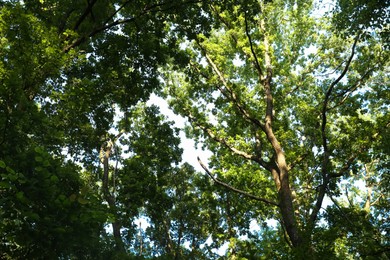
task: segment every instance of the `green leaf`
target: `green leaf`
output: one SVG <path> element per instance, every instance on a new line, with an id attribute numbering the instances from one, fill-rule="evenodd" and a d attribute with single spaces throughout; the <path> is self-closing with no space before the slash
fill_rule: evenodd
<path id="1" fill-rule="evenodd" d="M 11 174 L 14 175 L 15 175 L 15 171 L 11 168 L 8 166 L 6 166 L 6 171 Z"/>
<path id="2" fill-rule="evenodd" d="M 59 179 L 57 176 L 53 175 L 50 177 L 51 182 L 56 183 L 60 180 Z"/>
<path id="3" fill-rule="evenodd" d="M 77 196 L 76 194 L 72 194 L 69 196 L 69 200 L 72 202 L 74 202 L 76 200 Z"/>
<path id="4" fill-rule="evenodd" d="M 34 148 L 34 151 L 39 154 L 42 154 L 44 151 L 42 148 L 37 146 L 37 147 Z"/>
<path id="5" fill-rule="evenodd" d="M 20 200 L 24 200 L 24 192 L 21 191 L 16 193 L 16 198 Z"/>
<path id="6" fill-rule="evenodd" d="M 6 168 L 6 165 L 4 161 L 0 160 L 0 168 Z"/>
<path id="7" fill-rule="evenodd" d="M 89 201 L 88 200 L 81 197 L 78 197 L 77 200 L 79 203 L 84 205 L 88 203 Z"/>
<path id="8" fill-rule="evenodd" d="M 8 182 L 0 181 L 0 187 L 3 188 L 7 189 L 11 187 L 11 186 Z"/>

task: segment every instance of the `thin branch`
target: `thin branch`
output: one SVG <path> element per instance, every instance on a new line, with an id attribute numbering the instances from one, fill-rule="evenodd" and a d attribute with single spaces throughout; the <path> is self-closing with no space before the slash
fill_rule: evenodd
<path id="1" fill-rule="evenodd" d="M 167 2 L 165 3 L 155 4 L 150 6 L 146 6 L 140 14 L 136 16 L 128 18 L 115 20 L 111 23 L 107 24 L 103 24 L 103 25 L 91 31 L 91 32 L 76 39 L 70 44 L 66 46 L 63 48 L 63 52 L 68 52 L 73 48 L 77 47 L 87 39 L 90 38 L 99 33 L 116 26 L 122 24 L 133 22 L 137 19 L 149 13 L 153 13 L 155 11 L 165 11 L 177 6 L 172 6 L 166 9 L 160 9 L 156 10 L 157 8 L 168 4 L 173 2 Z M 182 3 L 184 4 L 193 4 L 201 2 L 196 0 L 194 1 L 190 1 Z M 114 12 L 109 18 L 106 22 L 109 20 L 113 17 L 114 17 L 118 10 L 115 10 Z M 98 0 L 93 0 L 96 1 Z M 124 7 L 119 7 L 122 8 Z"/>
<path id="2" fill-rule="evenodd" d="M 73 30 L 76 31 L 78 31 L 77 30 L 81 24 L 92 11 L 92 9 L 94 5 L 97 1 L 98 0 L 93 0 L 90 2 L 91 1 L 87 1 L 88 6 L 87 7 L 84 12 L 80 17 L 74 26 Z"/>
<path id="3" fill-rule="evenodd" d="M 298 157 L 295 161 L 288 165 L 288 169 L 289 171 L 293 169 L 295 166 L 299 164 L 306 159 L 306 158 L 309 154 L 310 153 L 306 153 Z"/>
<path id="4" fill-rule="evenodd" d="M 121 136 L 127 131 L 123 129 L 115 136 L 114 141 L 114 142 L 118 141 L 121 137 Z"/>
<path id="5" fill-rule="evenodd" d="M 68 45 L 63 48 L 63 52 L 68 52 L 73 48 L 77 47 L 78 46 L 87 39 L 92 37 L 97 34 L 111 28 L 121 24 L 123 24 L 135 21 L 137 17 L 131 17 L 133 18 L 121 19 L 117 20 L 111 23 L 100 27 L 92 31 L 88 34 L 84 36 L 82 36 L 78 38 L 69 45 Z"/>
<path id="6" fill-rule="evenodd" d="M 121 10 L 129 3 L 130 3 L 130 0 L 129 1 L 125 1 L 121 6 L 112 13 L 113 14 L 109 16 L 104 23 L 105 24 L 109 23 L 109 21 L 115 17 L 119 12 Z"/>
<path id="7" fill-rule="evenodd" d="M 279 207 L 279 204 L 275 202 L 264 198 L 258 197 L 254 195 L 244 191 L 236 188 L 224 182 L 213 176 L 211 172 L 208 169 L 203 163 L 200 159 L 201 158 L 197 157 L 198 162 L 205 171 L 211 178 L 214 182 L 230 190 L 245 196 L 255 200 L 259 201 L 275 206 Z"/>
<path id="8" fill-rule="evenodd" d="M 346 185 L 345 188 L 345 195 L 348 201 L 349 205 L 349 207 L 353 208 L 354 206 L 353 200 L 350 199 L 348 191 L 348 185 Z"/>
<path id="9" fill-rule="evenodd" d="M 381 198 L 385 198 L 384 194 L 382 193 L 380 193 L 376 199 L 370 204 L 370 206 L 374 206 L 375 205 L 379 202 Z"/>
<path id="10" fill-rule="evenodd" d="M 257 56 L 254 50 L 252 40 L 249 32 L 249 28 L 247 20 L 247 16 L 246 11 L 244 15 L 245 21 L 245 29 L 246 35 L 248 39 L 250 46 L 251 51 L 254 59 L 255 60 L 254 63 L 259 75 L 260 80 L 261 79 L 263 75 L 263 73 L 261 69 L 260 64 L 258 60 Z"/>
<path id="11" fill-rule="evenodd" d="M 252 123 L 256 126 L 261 128 L 264 132 L 264 125 L 257 119 L 252 117 L 249 113 L 244 107 L 241 103 L 239 99 L 236 94 L 230 86 L 226 79 L 224 77 L 222 73 L 217 66 L 210 57 L 202 46 L 199 45 L 202 50 L 203 51 L 208 62 L 217 74 L 225 89 L 220 88 L 222 87 L 217 86 L 217 87 L 223 95 L 232 101 L 233 103 L 238 109 L 247 121 L 251 122 Z"/>
<path id="12" fill-rule="evenodd" d="M 225 139 L 218 137 L 210 128 L 205 126 L 198 123 L 195 117 L 190 114 L 192 113 L 188 113 L 188 117 L 191 122 L 192 122 L 198 127 L 206 134 L 215 141 L 221 144 L 227 148 L 235 154 L 236 154 L 246 159 L 253 161 L 257 163 L 265 169 L 271 172 L 272 168 L 267 162 L 266 162 L 257 156 L 252 155 L 240 150 L 229 144 L 228 143 Z"/>
<path id="13" fill-rule="evenodd" d="M 286 230 L 285 226 L 283 222 L 283 220 L 279 219 L 278 221 L 283 231 L 283 236 L 286 242 L 290 248 L 293 248 L 293 246 L 290 239 L 289 240 L 288 234 Z"/>
<path id="14" fill-rule="evenodd" d="M 340 177 L 347 171 L 355 160 L 357 156 L 356 155 L 352 155 L 354 156 L 351 156 L 341 169 L 340 169 L 338 173 L 334 173 L 330 175 L 331 178 L 335 178 Z"/>
<path id="15" fill-rule="evenodd" d="M 345 60 L 343 60 L 335 69 L 330 72 L 323 73 L 321 74 L 316 74 L 315 72 L 314 76 L 317 77 L 328 77 L 334 74 L 342 67 L 345 62 Z M 322 51 L 324 50 L 320 50 L 315 54 L 317 55 Z"/>
<path id="16" fill-rule="evenodd" d="M 234 104 L 244 117 L 246 121 L 247 121 L 251 123 L 256 127 L 260 127 L 263 131 L 264 127 L 264 126 L 260 121 L 255 118 L 253 118 L 240 102 L 238 98 L 234 92 L 230 87 L 229 84 L 223 76 L 219 69 L 218 68 L 206 52 L 206 50 L 199 45 L 199 46 L 205 54 L 206 57 L 209 63 L 213 68 L 213 69 L 218 75 L 226 90 L 218 86 L 217 87 L 220 92 L 229 100 Z M 191 62 L 190 61 L 190 65 L 201 75 L 206 79 L 208 80 L 209 79 L 208 75 L 207 75 L 199 69 L 196 65 Z"/>
<path id="17" fill-rule="evenodd" d="M 328 104 L 334 88 L 342 79 L 346 74 L 349 68 L 355 53 L 355 49 L 360 35 L 355 38 L 352 48 L 351 54 L 347 61 L 347 62 L 342 72 L 338 78 L 333 81 L 326 92 L 321 112 L 322 119 L 321 126 L 322 145 L 324 152 L 322 166 L 322 184 L 319 188 L 319 193 L 314 207 L 310 216 L 310 221 L 313 226 L 316 220 L 324 198 L 329 181 L 331 176 L 328 172 L 328 168 L 330 153 L 328 147 L 328 141 L 326 133 L 327 115 L 328 108 Z"/>
<path id="18" fill-rule="evenodd" d="M 350 56 L 342 72 L 339 77 L 332 82 L 328 90 L 325 95 L 325 98 L 322 111 L 323 120 L 322 125 L 323 132 L 326 124 L 326 116 L 327 106 L 330 99 L 330 97 L 334 88 L 342 79 L 346 74 L 350 66 L 350 65 L 355 53 L 355 49 L 358 41 L 359 39 L 359 34 L 355 39 L 355 40 L 352 47 L 352 51 Z"/>
<path id="19" fill-rule="evenodd" d="M 331 200 L 336 206 L 347 221 L 353 226 L 355 226 L 355 224 L 349 219 L 347 215 L 338 203 L 333 197 L 331 194 L 328 194 L 328 195 Z"/>
<path id="20" fill-rule="evenodd" d="M 115 166 L 114 172 L 113 172 L 112 176 L 113 194 L 115 194 L 116 190 L 116 177 L 118 172 L 119 156 L 119 151 L 114 146 L 114 152 L 116 161 Z M 114 140 L 114 144 L 115 146 L 115 142 L 121 138 L 121 137 L 125 132 L 125 130 L 123 128 L 117 135 Z"/>
<path id="21" fill-rule="evenodd" d="M 215 6 L 211 6 L 211 8 L 215 15 L 227 28 L 231 30 L 234 29 L 230 23 L 219 14 L 221 13 L 217 11 L 214 7 Z M 259 78 L 261 78 L 262 74 L 261 67 L 256 55 L 254 55 L 255 59 L 253 62 L 254 67 L 255 67 L 259 74 Z M 235 47 L 239 46 L 238 45 L 238 38 L 233 34 L 229 34 L 235 44 Z M 241 49 L 240 49 L 244 55 L 245 55 L 248 60 L 248 62 L 251 58 L 251 57 L 250 53 L 249 53 L 242 48 Z M 252 45 L 253 43 L 252 42 L 249 34 L 247 34 L 247 37 L 249 36 L 249 39 L 248 37 L 251 47 L 252 54 L 253 53 L 254 50 Z M 249 32 L 247 25 L 246 17 L 245 15 L 245 20 L 247 33 Z"/>
<path id="22" fill-rule="evenodd" d="M 358 35 L 355 39 L 353 44 L 351 54 L 344 68 L 344 69 L 338 78 L 334 81 L 332 83 L 330 87 L 327 92 L 326 97 L 329 98 L 334 87 L 334 86 L 338 84 L 346 74 L 348 70 L 355 53 L 355 49 L 358 41 L 360 37 L 360 35 Z"/>
<path id="23" fill-rule="evenodd" d="M 344 96 L 342 100 L 332 107 L 328 108 L 327 111 L 328 111 L 332 110 L 341 105 L 345 102 L 350 94 L 354 91 L 361 86 L 362 83 L 370 73 L 375 69 L 378 67 L 373 67 L 367 71 L 350 87 L 342 92 L 335 97 L 336 98 Z"/>

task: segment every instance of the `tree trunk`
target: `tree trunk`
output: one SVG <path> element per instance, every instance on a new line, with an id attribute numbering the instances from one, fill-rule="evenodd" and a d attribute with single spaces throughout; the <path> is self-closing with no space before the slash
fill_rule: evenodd
<path id="1" fill-rule="evenodd" d="M 259 74 L 260 80 L 262 81 L 265 93 L 266 101 L 266 108 L 265 123 L 262 131 L 265 133 L 269 143 L 272 145 L 274 152 L 273 160 L 275 161 L 271 171 L 273 177 L 277 188 L 278 194 L 280 211 L 285 229 L 289 237 L 293 247 L 299 247 L 302 243 L 302 239 L 295 216 L 292 200 L 292 193 L 290 187 L 288 169 L 285 156 L 282 148 L 274 133 L 272 128 L 274 108 L 273 101 L 272 84 L 271 84 L 273 73 L 271 58 L 270 44 L 267 35 L 265 20 L 261 19 L 259 23 L 260 28 L 264 33 L 264 38 L 263 42 L 265 51 L 264 54 L 265 69 L 266 67 L 265 75 Z"/>
<path id="2" fill-rule="evenodd" d="M 102 189 L 104 198 L 107 202 L 109 206 L 110 211 L 116 216 L 117 211 L 115 198 L 115 194 L 111 194 L 109 190 L 109 159 L 114 143 L 110 140 L 109 140 L 103 144 L 100 150 L 100 159 L 103 164 L 103 168 Z M 112 223 L 113 234 L 116 246 L 117 252 L 126 252 L 120 231 L 122 226 L 119 220 L 115 216 L 115 220 Z"/>

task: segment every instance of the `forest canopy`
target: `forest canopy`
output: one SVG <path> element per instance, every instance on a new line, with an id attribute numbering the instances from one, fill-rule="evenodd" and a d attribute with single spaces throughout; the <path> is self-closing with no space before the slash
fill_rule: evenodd
<path id="1" fill-rule="evenodd" d="M 9 0 L 0 3 L 0 259 L 324 259 L 388 259 L 390 255 L 390 95 L 389 65 L 390 0 L 251 0 L 229 1 L 199 0 Z M 183 133 L 211 156 L 207 157 L 199 150 L 197 166 L 183 160 Z M 164 100 L 177 117 L 170 118 L 149 102 L 152 95 Z M 180 128 L 174 120 L 179 117 L 187 122 Z"/>

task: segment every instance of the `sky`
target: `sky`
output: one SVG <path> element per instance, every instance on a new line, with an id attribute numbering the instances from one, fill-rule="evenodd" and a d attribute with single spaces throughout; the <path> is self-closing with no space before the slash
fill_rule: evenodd
<path id="1" fill-rule="evenodd" d="M 184 131 L 180 131 L 181 144 L 180 146 L 183 150 L 183 154 L 182 156 L 183 162 L 186 162 L 193 166 L 197 171 L 203 171 L 197 160 L 198 155 L 203 162 L 207 162 L 209 157 L 211 156 L 211 152 L 207 150 L 203 150 L 195 147 L 195 142 L 192 140 L 186 137 Z M 174 122 L 174 126 L 183 129 L 187 121 L 186 119 L 178 115 L 174 114 L 172 110 L 168 106 L 167 101 L 160 97 L 159 97 L 153 93 L 146 105 L 155 105 L 159 107 L 161 113 L 167 116 L 168 120 Z"/>

